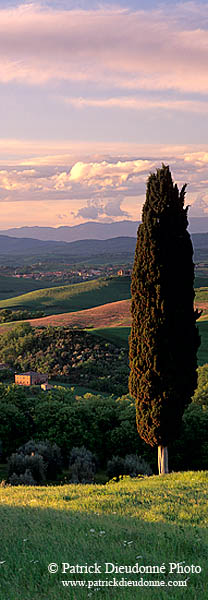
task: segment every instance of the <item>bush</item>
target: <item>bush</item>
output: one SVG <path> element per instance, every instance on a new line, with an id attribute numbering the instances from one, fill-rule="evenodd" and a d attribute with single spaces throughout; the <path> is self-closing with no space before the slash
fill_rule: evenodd
<path id="1" fill-rule="evenodd" d="M 36 485 L 37 482 L 34 479 L 30 470 L 28 469 L 26 469 L 24 474 L 19 475 L 19 476 L 15 473 L 13 473 L 9 479 L 9 483 L 12 485 L 16 486 L 17 485 Z"/>
<path id="2" fill-rule="evenodd" d="M 25 475 L 25 471 L 29 470 L 32 476 L 34 481 L 39 483 L 44 482 L 46 478 L 45 474 L 46 466 L 41 455 L 37 453 L 36 454 L 26 455 L 17 452 L 13 454 L 9 459 L 8 464 L 8 474 L 10 483 L 11 483 L 11 479 L 14 474 L 18 477 Z"/>
<path id="3" fill-rule="evenodd" d="M 138 458 L 138 456 L 134 454 L 130 454 L 125 456 L 124 463 L 124 472 L 126 475 L 130 475 L 132 477 L 136 477 L 141 474 L 142 475 L 152 475 L 152 470 L 150 466 L 147 461 L 140 456 Z"/>
<path id="4" fill-rule="evenodd" d="M 107 473 L 109 478 L 111 479 L 115 477 L 116 477 L 117 480 L 119 480 L 119 476 L 125 474 L 124 460 L 125 459 L 119 456 L 113 456 L 112 459 L 107 462 Z"/>
<path id="5" fill-rule="evenodd" d="M 83 446 L 81 447 L 76 447 L 72 448 L 70 455 L 69 464 L 71 475 L 71 482 L 76 483 L 91 483 L 94 481 L 94 477 L 96 470 L 96 457 L 88 450 Z"/>
<path id="6" fill-rule="evenodd" d="M 56 444 L 51 445 L 47 440 L 45 441 L 35 442 L 34 440 L 30 440 L 10 456 L 8 463 L 8 470 L 9 482 L 13 485 L 18 485 L 22 484 L 29 485 L 33 485 L 44 482 L 47 479 L 56 477 L 61 468 L 62 463 L 60 449 Z"/>
<path id="7" fill-rule="evenodd" d="M 61 451 L 57 444 L 50 444 L 49 440 L 35 442 L 34 440 L 30 440 L 25 444 L 18 449 L 16 453 L 21 453 L 25 455 L 29 455 L 38 454 L 42 456 L 44 462 L 45 468 L 45 475 L 46 479 L 56 479 L 57 475 L 60 471 L 62 467 L 62 462 Z"/>
<path id="8" fill-rule="evenodd" d="M 107 473 L 110 479 L 116 477 L 118 482 L 120 476 L 126 475 L 130 475 L 132 477 L 136 477 L 141 474 L 142 475 L 151 475 L 152 471 L 150 465 L 141 457 L 139 457 L 135 454 L 129 454 L 123 458 L 119 456 L 113 456 L 111 460 L 108 461 L 107 466 Z"/>

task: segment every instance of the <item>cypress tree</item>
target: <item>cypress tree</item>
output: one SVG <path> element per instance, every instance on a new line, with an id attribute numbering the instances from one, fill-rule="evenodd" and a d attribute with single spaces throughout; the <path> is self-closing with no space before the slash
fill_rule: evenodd
<path id="1" fill-rule="evenodd" d="M 168 459 L 167 446 L 177 435 L 184 410 L 190 401 L 197 383 L 197 352 L 200 342 L 196 320 L 199 316 L 198 311 L 194 309 L 194 270 L 192 241 L 187 230 L 188 223 L 187 216 L 188 208 L 184 208 L 186 185 L 179 191 L 177 185 L 173 183 L 169 167 L 164 165 L 154 174 L 150 175 L 147 184 L 146 200 L 143 207 L 142 220 L 138 230 L 131 289 L 132 299 L 132 325 L 130 339 L 130 367 L 129 390 L 136 402 L 136 413 L 137 429 L 140 437 L 152 446 L 158 446 L 158 466 L 160 474 L 168 471 Z"/>

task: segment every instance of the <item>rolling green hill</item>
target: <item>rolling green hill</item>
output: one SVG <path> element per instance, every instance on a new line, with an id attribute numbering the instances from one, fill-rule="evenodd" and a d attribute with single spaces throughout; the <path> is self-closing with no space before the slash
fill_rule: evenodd
<path id="1" fill-rule="evenodd" d="M 61 313 L 78 311 L 113 302 L 130 298 L 130 277 L 115 277 L 111 278 L 102 278 L 72 285 L 42 289 L 1 301 L 0 302 L 0 308 L 21 308 L 33 310 L 43 310 L 48 315 Z"/>
<path id="2" fill-rule="evenodd" d="M 28 280 L 16 280 L 13 278 L 7 278 L 1 277 L 0 282 L 2 288 L 0 292 L 0 309 L 7 308 L 17 308 L 33 310 L 44 310 L 47 315 L 70 312 L 74 312 L 91 308 L 112 302 L 129 299 L 130 297 L 130 277 L 122 277 L 102 278 L 72 285 L 57 286 L 38 289 L 30 292 L 31 287 L 39 287 L 38 283 Z M 199 304 L 208 304 L 208 288 L 197 288 L 195 300 Z M 19 295 L 15 295 L 14 291 L 21 291 L 29 292 Z M 10 295 L 10 297 L 4 300 L 5 294 Z"/>
<path id="3" fill-rule="evenodd" d="M 41 289 L 51 287 L 51 282 L 43 281 L 37 281 L 33 279 L 18 278 L 9 276 L 0 276 L 0 301 L 6 299 L 15 297 L 20 294 L 24 294 Z M 56 286 L 55 282 L 53 285 Z"/>

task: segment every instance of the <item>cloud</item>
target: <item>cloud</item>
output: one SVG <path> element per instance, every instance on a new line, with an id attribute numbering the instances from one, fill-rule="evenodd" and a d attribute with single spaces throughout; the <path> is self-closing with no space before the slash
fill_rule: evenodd
<path id="1" fill-rule="evenodd" d="M 18 201 L 18 191 L 21 195 L 29 192 L 28 199 L 34 200 L 34 198 L 41 199 L 41 197 L 55 199 L 68 197 L 70 199 L 88 198 L 90 189 L 91 196 L 97 198 L 101 193 L 103 197 L 111 197 L 111 190 L 116 195 L 130 189 L 134 182 L 145 181 L 146 175 L 150 170 L 154 163 L 148 160 L 137 159 L 137 160 L 120 161 L 110 162 L 106 161 L 88 162 L 78 161 L 68 170 L 61 170 L 54 167 L 49 170 L 42 168 L 37 169 L 25 168 L 20 169 L 10 168 L 0 170 L 0 187 L 1 191 L 9 192 L 10 196 L 7 195 L 7 199 L 13 200 L 14 193 Z"/>
<path id="2" fill-rule="evenodd" d="M 13 80 L 22 81 L 28 84 L 43 84 L 51 80 L 94 82 L 101 87 L 108 85 L 129 89 L 166 90 L 174 89 L 185 92 L 195 91 L 203 93 L 208 91 L 207 67 L 208 59 L 208 19 L 207 6 L 195 3 L 185 3 L 181 6 L 175 5 L 157 10 L 125 10 L 118 8 L 102 8 L 95 10 L 60 10 L 53 8 L 36 6 L 32 4 L 0 10 L 0 80 L 5 83 Z"/>
<path id="3" fill-rule="evenodd" d="M 78 97 L 64 98 L 64 103 L 81 110 L 86 107 L 93 108 L 110 109 L 115 108 L 115 109 L 140 111 L 143 110 L 153 110 L 157 109 L 181 112 L 200 113 L 208 114 L 208 102 L 203 98 L 200 100 L 191 100 L 190 98 L 182 99 L 159 98 L 154 96 L 154 98 L 146 96 L 147 97 L 143 97 L 119 96 L 121 97 L 97 98 L 86 98 Z"/>
<path id="4" fill-rule="evenodd" d="M 191 163 L 191 165 L 195 165 L 197 167 L 206 167 L 207 164 L 208 166 L 208 152 L 192 152 L 185 154 L 184 161 L 187 163 Z"/>
<path id="5" fill-rule="evenodd" d="M 95 220 L 101 217 L 103 218 L 110 217 L 118 217 L 123 218 L 125 217 L 130 218 L 130 214 L 126 211 L 122 210 L 121 207 L 122 199 L 117 199 L 113 198 L 108 200 L 107 202 L 100 200 L 88 200 L 87 205 L 78 210 L 75 214 L 75 218 L 80 218 Z"/>
<path id="6" fill-rule="evenodd" d="M 192 204 L 190 208 L 190 213 L 189 213 L 191 217 L 198 216 L 196 217 L 204 216 L 208 216 L 208 195 L 207 193 L 206 197 L 201 194 L 199 194 L 196 199 Z"/>
<path id="7" fill-rule="evenodd" d="M 76 146 L 76 153 L 83 158 L 72 162 L 70 143 L 52 145 L 48 166 L 46 152 L 49 146 L 49 141 L 42 144 L 30 142 L 28 146 L 19 144 L 20 157 L 16 163 L 31 163 L 28 167 L 24 165 L 5 165 L 0 168 L 0 194 L 2 226 L 20 224 L 47 224 L 47 217 L 51 225 L 58 225 L 61 219 L 63 224 L 71 224 L 88 220 L 118 220 L 124 218 L 139 219 L 145 196 L 146 181 L 150 172 L 161 166 L 162 162 L 169 164 L 174 179 L 180 188 L 184 183 L 188 183 L 186 200 L 192 207 L 190 214 L 199 215 L 206 214 L 208 203 L 208 146 L 164 146 L 116 145 L 108 146 L 96 145 L 83 148 L 82 143 Z M 4 149 L 14 157 L 18 144 L 8 141 L 4 143 L 0 140 L 0 156 Z M 55 164 L 58 155 L 61 165 Z M 105 159 L 101 150 L 105 150 L 106 154 Z M 39 165 L 39 158 L 44 163 Z M 119 157 L 119 146 L 121 151 Z"/>
<path id="8" fill-rule="evenodd" d="M 89 204 L 89 205 L 82 207 L 78 212 L 73 214 L 76 218 L 80 218 L 87 219 L 96 220 L 103 212 L 101 207 L 94 206 Z"/>
<path id="9" fill-rule="evenodd" d="M 36 171 L 33 169 L 19 171 L 15 169 L 13 170 L 8 170 L 4 169 L 0 171 L 0 188 L 7 191 L 26 190 L 34 189 L 38 187 L 37 183 L 33 181 L 36 176 Z"/>
<path id="10" fill-rule="evenodd" d="M 60 177 L 65 179 L 66 183 L 71 182 L 84 184 L 90 187 L 98 187 L 99 189 L 113 187 L 119 187 L 125 184 L 133 178 L 145 173 L 150 170 L 153 164 L 151 161 L 138 159 L 134 160 L 111 162 L 104 161 L 98 162 L 88 162 L 90 163 L 79 162 L 75 163 L 68 175 L 65 173 L 58 176 L 58 182 Z"/>

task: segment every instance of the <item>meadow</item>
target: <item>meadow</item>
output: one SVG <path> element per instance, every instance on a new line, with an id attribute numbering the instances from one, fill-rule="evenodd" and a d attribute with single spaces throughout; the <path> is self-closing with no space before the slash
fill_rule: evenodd
<path id="1" fill-rule="evenodd" d="M 118 483 L 112 482 L 104 486 L 98 485 L 66 485 L 55 487 L 5 487 L 0 489 L 1 516 L 1 578 L 0 582 L 1 600 L 57 600 L 68 598 L 75 600 L 93 598 L 95 591 L 99 593 L 98 597 L 108 600 L 124 599 L 161 600 L 168 598 L 175 600 L 186 598 L 190 600 L 205 600 L 207 587 L 207 560 L 208 542 L 207 519 L 208 485 L 208 472 L 187 472 L 139 479 L 125 478 Z M 105 562 L 119 565 L 160 566 L 165 565 L 165 570 L 159 574 L 105 574 Z M 100 581 L 111 581 L 114 576 L 118 582 L 123 578 L 129 580 L 164 581 L 164 587 L 104 587 Z M 74 565 L 93 565 L 97 562 L 101 567 L 101 575 L 61 573 L 62 562 Z M 197 574 L 170 574 L 169 563 L 180 563 L 181 568 L 187 565 L 198 565 L 203 570 Z M 61 581 L 85 582 L 84 587 L 77 585 L 64 587 Z M 48 568 L 49 563 L 56 563 L 59 569 L 57 573 L 49 573 Z M 187 585 L 183 587 L 177 582 L 187 580 Z M 177 583 L 171 587 L 167 586 L 169 581 Z M 87 583 L 90 579 L 94 584 Z"/>
<path id="2" fill-rule="evenodd" d="M 30 291 L 32 285 L 40 287 L 39 283 L 28 280 L 15 280 L 15 278 L 2 278 L 4 280 L 8 280 L 7 284 L 3 281 L 0 296 L 0 309 L 8 308 L 12 309 L 19 308 L 31 310 L 43 310 L 48 315 L 55 315 L 59 313 L 68 313 L 91 309 L 95 307 L 107 304 L 130 299 L 131 295 L 130 290 L 131 278 L 127 276 L 123 277 L 117 277 L 101 278 L 76 284 L 49 287 L 47 286 L 42 289 L 38 289 Z M 195 302 L 198 307 L 203 309 L 203 315 L 205 319 L 208 311 L 208 287 L 204 287 L 195 289 Z M 14 288 L 16 291 L 27 292 L 19 295 L 14 295 Z M 15 283 L 10 281 L 13 279 Z"/>
<path id="3" fill-rule="evenodd" d="M 43 310 L 48 315 L 73 311 L 78 311 L 94 307 L 108 303 L 130 298 L 130 277 L 115 277 L 111 278 L 102 278 L 82 283 L 55 287 L 38 290 L 3 300 L 0 301 L 0 308 L 23 308 L 33 310 Z"/>
<path id="4" fill-rule="evenodd" d="M 2 300 L 9 299 L 21 294 L 26 294 L 32 291 L 35 291 L 46 287 L 51 287 L 51 282 L 46 281 L 42 280 L 43 281 L 37 281 L 31 278 L 32 279 L 19 278 L 7 276 L 0 276 L 0 301 Z"/>

